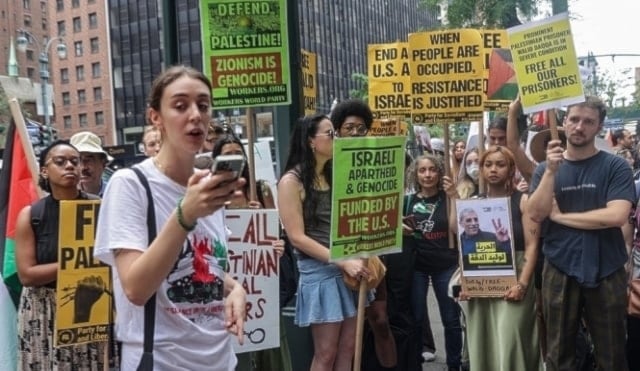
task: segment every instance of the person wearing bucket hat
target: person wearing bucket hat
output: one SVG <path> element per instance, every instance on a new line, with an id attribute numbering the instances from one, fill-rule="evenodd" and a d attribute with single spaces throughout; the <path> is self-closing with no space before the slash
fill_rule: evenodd
<path id="1" fill-rule="evenodd" d="M 564 121 L 564 130 L 567 140 L 565 151 L 558 139 L 549 142 L 545 161 L 539 164 L 534 173 L 531 184 L 532 193 L 526 205 L 532 220 L 546 223 L 542 248 L 545 256 L 541 290 L 543 311 L 547 328 L 547 340 L 546 369 L 550 371 L 575 368 L 576 354 L 575 340 L 581 317 L 585 321 L 593 342 L 596 364 L 602 370 L 628 370 L 627 359 L 625 354 L 627 293 L 625 265 L 628 261 L 625 243 L 621 229 L 628 221 L 632 205 L 636 198 L 631 168 L 623 159 L 599 149 L 595 139 L 602 128 L 607 106 L 598 98 L 587 96 L 586 101 L 569 106 Z"/>
<path id="2" fill-rule="evenodd" d="M 79 186 L 81 190 L 95 195 L 102 196 L 106 185 L 102 178 L 102 175 L 107 164 L 114 159 L 103 149 L 101 139 L 94 133 L 87 131 L 83 131 L 75 134 L 70 138 L 70 143 L 77 148 L 81 155 L 81 176 Z"/>

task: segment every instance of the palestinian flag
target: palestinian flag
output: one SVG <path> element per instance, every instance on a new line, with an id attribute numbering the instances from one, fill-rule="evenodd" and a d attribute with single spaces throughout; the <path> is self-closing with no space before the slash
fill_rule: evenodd
<path id="1" fill-rule="evenodd" d="M 487 100 L 502 100 L 513 101 L 517 96 L 518 90 L 517 81 L 510 49 L 498 48 L 492 50 L 489 62 L 489 74 L 487 92 Z"/>
<path id="2" fill-rule="evenodd" d="M 0 174 L 0 274 L 17 308 L 21 287 L 17 275 L 15 257 L 15 228 L 18 214 L 23 207 L 32 203 L 38 199 L 38 195 L 32 173 L 29 166 L 29 162 L 35 165 L 35 158 L 31 146 L 25 150 L 23 143 L 30 143 L 28 138 L 21 139 L 21 132 L 26 134 L 26 127 L 22 130 L 18 130 L 16 123 L 12 119 L 8 132 L 3 157 L 3 166 Z"/>

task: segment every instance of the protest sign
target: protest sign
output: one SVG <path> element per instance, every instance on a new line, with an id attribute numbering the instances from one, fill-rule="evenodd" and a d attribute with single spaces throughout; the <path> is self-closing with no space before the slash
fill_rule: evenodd
<path id="1" fill-rule="evenodd" d="M 217 109 L 291 104 L 291 90 L 289 74 L 289 66 L 286 4 L 284 0 L 239 1 L 235 0 L 202 0 L 200 4 L 204 72 L 212 81 L 213 108 Z"/>
<path id="2" fill-rule="evenodd" d="M 56 298 L 56 309 L 54 346 L 67 346 L 77 344 L 108 341 L 109 337 L 109 325 L 112 321 L 111 314 L 111 285 L 110 270 L 108 266 L 94 258 L 93 253 L 96 225 L 100 204 L 98 200 L 60 201 L 59 253 Z"/>
<path id="3" fill-rule="evenodd" d="M 279 240 L 279 219 L 277 210 L 250 210 L 228 209 L 225 213 L 225 221 L 231 232 L 229 240 L 229 274 L 243 286 L 247 293 L 247 318 L 244 326 L 245 340 L 243 345 L 233 342 L 235 352 L 240 353 L 278 347 L 280 346 L 280 336 L 279 323 L 280 319 L 278 266 L 279 260 L 272 246 L 273 241 Z"/>
<path id="4" fill-rule="evenodd" d="M 302 80 L 304 107 L 304 115 L 310 115 L 316 113 L 317 109 L 317 54 L 301 49 L 301 56 Z"/>
<path id="5" fill-rule="evenodd" d="M 484 106 L 486 111 L 507 111 L 509 104 L 517 97 L 517 83 L 513 69 L 512 62 L 510 62 L 509 40 L 506 30 L 498 29 L 491 30 L 481 30 L 483 45 L 484 64 L 485 68 L 484 73 L 484 81 L 485 97 Z M 506 58 L 505 51 L 508 53 L 509 58 Z"/>
<path id="6" fill-rule="evenodd" d="M 370 129 L 368 133 L 369 136 L 395 136 L 406 135 L 407 131 L 407 125 L 404 121 L 399 118 L 377 118 L 373 120 L 373 121 Z"/>
<path id="7" fill-rule="evenodd" d="M 478 30 L 468 29 L 454 29 L 441 31 L 425 32 L 409 34 L 411 91 L 413 103 L 412 118 L 415 124 L 428 123 L 445 123 L 478 120 L 482 118 L 484 94 L 484 61 L 482 35 Z"/>
<path id="8" fill-rule="evenodd" d="M 516 72 L 523 111 L 526 114 L 577 103 L 584 101 L 584 94 L 569 21 L 567 12 L 546 19 L 525 24 L 508 29 L 514 67 Z"/>
<path id="9" fill-rule="evenodd" d="M 509 198 L 495 198 L 456 200 L 456 211 L 458 226 L 458 235 L 461 265 L 462 269 L 462 285 L 465 292 L 470 296 L 502 297 L 510 287 L 517 283 L 515 267 L 515 257 L 513 249 L 513 238 L 509 205 Z"/>
<path id="10" fill-rule="evenodd" d="M 330 257 L 332 261 L 357 257 L 365 257 L 387 253 L 398 252 L 401 248 L 402 237 L 401 230 L 401 210 L 404 191 L 404 148 L 406 137 L 358 137 L 356 138 L 337 138 L 334 143 Z"/>
<path id="11" fill-rule="evenodd" d="M 374 117 L 387 117 L 391 116 L 410 117 L 412 105 L 410 90 L 410 83 L 409 52 L 408 43 L 403 42 L 384 44 L 368 44 L 368 97 Z"/>

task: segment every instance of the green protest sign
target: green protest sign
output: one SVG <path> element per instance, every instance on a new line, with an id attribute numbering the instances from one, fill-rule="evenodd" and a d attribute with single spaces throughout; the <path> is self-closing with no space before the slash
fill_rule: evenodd
<path id="1" fill-rule="evenodd" d="M 284 0 L 257 1 L 203 0 L 200 6 L 204 72 L 212 81 L 213 108 L 217 109 L 291 104 L 291 92 L 289 66 L 286 5 Z"/>
<path id="2" fill-rule="evenodd" d="M 404 155 L 405 137 L 362 137 L 358 138 L 339 138 L 334 141 L 331 229 L 330 256 L 331 261 L 358 257 L 365 257 L 400 251 L 402 242 L 401 213 L 404 190 Z"/>

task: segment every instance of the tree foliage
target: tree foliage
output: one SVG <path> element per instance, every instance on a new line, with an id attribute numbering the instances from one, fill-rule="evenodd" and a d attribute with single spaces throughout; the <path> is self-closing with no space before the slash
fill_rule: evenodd
<path id="1" fill-rule="evenodd" d="M 363 100 L 364 102 L 368 102 L 368 77 L 366 74 L 358 73 L 352 73 L 351 79 L 357 87 L 355 89 L 351 89 L 349 93 L 350 98 L 357 98 Z"/>
<path id="2" fill-rule="evenodd" d="M 421 0 L 428 10 L 437 14 L 442 6 L 446 6 L 446 27 L 455 28 L 465 27 L 476 28 L 507 28 L 518 25 L 523 23 L 518 16 L 519 14 L 525 18 L 529 18 L 537 12 L 539 4 L 543 2 L 549 2 L 549 0 Z"/>

